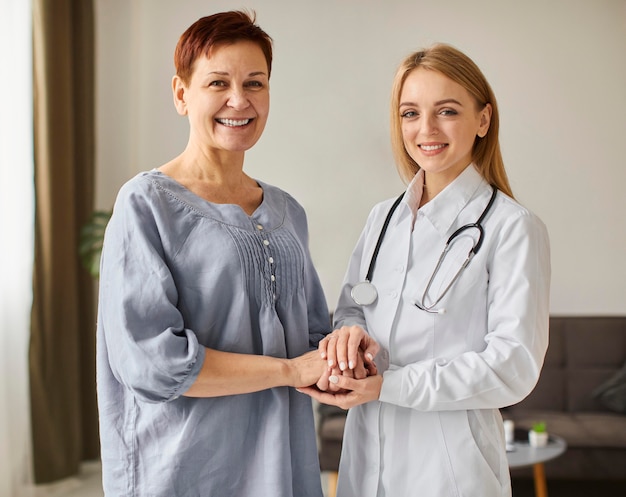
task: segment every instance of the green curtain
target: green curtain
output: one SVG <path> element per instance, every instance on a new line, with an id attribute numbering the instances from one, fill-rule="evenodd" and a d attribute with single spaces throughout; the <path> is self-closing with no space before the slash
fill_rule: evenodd
<path id="1" fill-rule="evenodd" d="M 94 180 L 94 0 L 33 0 L 34 147 L 35 167 L 35 247 L 30 347 L 29 355 L 34 472 L 35 483 L 46 483 L 77 474 L 81 461 L 99 458 L 99 448 L 95 383 L 95 292 L 93 280 L 81 266 L 77 252 L 79 230 L 93 210 Z"/>

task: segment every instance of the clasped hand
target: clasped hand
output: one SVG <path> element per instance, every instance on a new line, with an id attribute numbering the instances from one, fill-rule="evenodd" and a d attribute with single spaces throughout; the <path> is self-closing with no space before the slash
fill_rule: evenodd
<path id="1" fill-rule="evenodd" d="M 378 373 L 374 359 L 380 348 L 377 342 L 373 339 L 359 326 L 344 326 L 328 335 L 319 343 L 319 353 L 322 359 L 327 361 L 328 366 L 315 386 L 301 388 L 297 389 L 323 403 L 338 406 L 345 409 L 379 398 L 383 378 Z"/>

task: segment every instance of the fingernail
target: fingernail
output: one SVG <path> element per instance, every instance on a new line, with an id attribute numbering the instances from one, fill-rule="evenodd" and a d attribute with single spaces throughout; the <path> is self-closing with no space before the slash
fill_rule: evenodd
<path id="1" fill-rule="evenodd" d="M 326 359 L 327 356 L 325 352 L 322 352 L 321 354 L 321 358 L 324 359 Z"/>
<path id="2" fill-rule="evenodd" d="M 333 366 L 333 362 L 332 360 L 328 360 L 328 366 L 331 367 Z"/>
<path id="3" fill-rule="evenodd" d="M 346 365 L 345 362 L 342 361 L 339 365 L 339 366 L 342 371 L 346 369 Z"/>
<path id="4" fill-rule="evenodd" d="M 329 381 L 334 384 L 337 384 L 339 380 L 338 376 L 332 375 L 329 377 Z"/>
<path id="5" fill-rule="evenodd" d="M 353 361 L 349 361 L 349 369 L 354 369 L 354 365 Z"/>
<path id="6" fill-rule="evenodd" d="M 366 356 L 370 361 L 374 359 L 373 358 L 372 354 L 368 352 L 366 355 Z"/>

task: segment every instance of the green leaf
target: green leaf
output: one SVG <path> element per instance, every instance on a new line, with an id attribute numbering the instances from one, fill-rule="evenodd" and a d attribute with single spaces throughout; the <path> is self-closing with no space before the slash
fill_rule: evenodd
<path id="1" fill-rule="evenodd" d="M 100 261 L 105 231 L 108 223 L 112 214 L 112 210 L 95 210 L 92 214 L 89 220 L 82 227 L 79 236 L 79 242 L 78 251 L 83 267 L 95 278 L 99 278 Z"/>
<path id="2" fill-rule="evenodd" d="M 546 423 L 543 421 L 539 421 L 541 422 L 537 422 L 532 425 L 532 430 L 538 433 L 541 433 L 546 432 Z"/>

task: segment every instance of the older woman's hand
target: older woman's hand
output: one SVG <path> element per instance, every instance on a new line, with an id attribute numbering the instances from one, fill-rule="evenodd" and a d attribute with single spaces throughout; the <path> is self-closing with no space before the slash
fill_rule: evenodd
<path id="1" fill-rule="evenodd" d="M 311 351 L 295 358 L 283 360 L 288 367 L 287 373 L 289 380 L 288 386 L 301 387 L 315 385 L 318 380 L 328 374 L 329 369 L 326 361 L 320 358 L 318 351 Z"/>

